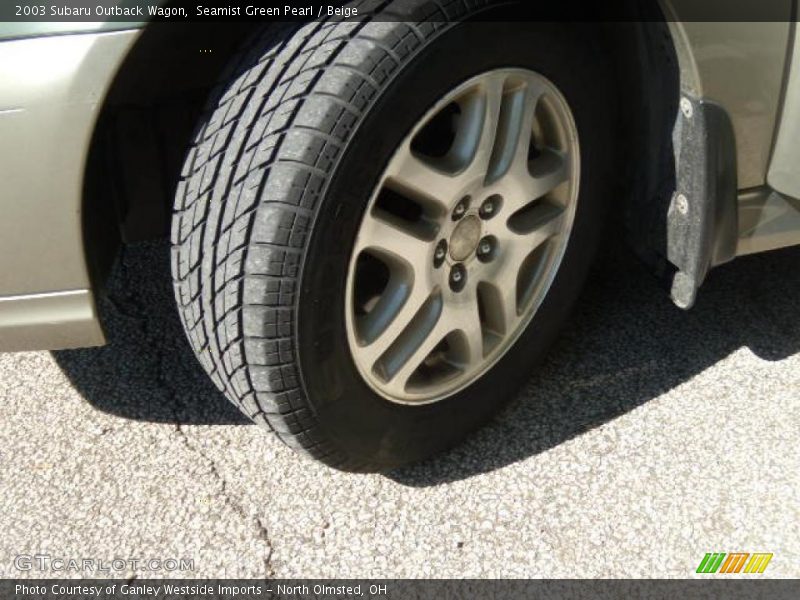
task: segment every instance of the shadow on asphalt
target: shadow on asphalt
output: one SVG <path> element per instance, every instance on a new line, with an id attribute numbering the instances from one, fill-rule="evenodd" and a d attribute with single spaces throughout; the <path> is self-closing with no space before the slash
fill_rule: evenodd
<path id="1" fill-rule="evenodd" d="M 760 358 L 774 362 L 800 352 L 800 314 L 797 307 L 800 296 L 800 247 L 738 259 L 711 272 L 700 292 L 696 305 L 688 312 L 673 306 L 667 293 L 629 253 L 612 252 L 597 262 L 565 331 L 519 397 L 495 421 L 448 454 L 390 474 L 395 481 L 411 486 L 430 486 L 491 471 L 545 451 L 628 412 L 688 380 L 744 346 Z"/>
<path id="2" fill-rule="evenodd" d="M 566 329 L 544 363 L 535 372 L 518 399 L 487 426 L 452 451 L 424 463 L 390 473 L 389 478 L 408 486 L 427 486 L 462 479 L 503 467 L 544 451 L 626 413 L 695 376 L 744 346 L 764 360 L 780 360 L 800 351 L 800 322 L 797 305 L 800 294 L 800 247 L 739 259 L 712 272 L 704 285 L 695 308 L 685 313 L 672 305 L 666 292 L 628 252 L 612 249 L 598 261 Z M 128 246 L 118 261 L 100 309 L 111 341 L 106 347 L 56 352 L 56 360 L 76 388 L 97 408 L 126 418 L 190 424 L 249 424 L 208 380 L 186 342 L 173 303 L 169 274 L 169 252 L 166 242 Z"/>
<path id="3" fill-rule="evenodd" d="M 97 302 L 109 343 L 102 347 L 53 352 L 55 360 L 74 386 L 92 405 L 103 411 L 130 419 L 187 424 L 252 424 L 216 388 L 205 373 L 192 352 L 179 320 L 171 286 L 169 244 L 165 241 L 134 244 L 123 248 L 116 262 L 108 283 L 105 297 Z"/>

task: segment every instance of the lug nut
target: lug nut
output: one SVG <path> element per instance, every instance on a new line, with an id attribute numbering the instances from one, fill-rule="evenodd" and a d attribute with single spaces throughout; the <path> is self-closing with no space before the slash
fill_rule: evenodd
<path id="1" fill-rule="evenodd" d="M 442 239 L 437 245 L 434 254 L 434 267 L 439 268 L 443 263 L 446 257 L 447 251 L 447 244 L 446 240 Z"/>
<path id="2" fill-rule="evenodd" d="M 493 195 L 484 201 L 479 210 L 479 214 L 482 219 L 487 220 L 493 217 L 498 212 L 501 202 L 501 198 L 497 195 Z"/>
<path id="3" fill-rule="evenodd" d="M 467 277 L 466 270 L 463 265 L 459 263 L 453 266 L 450 273 L 449 280 L 450 288 L 455 292 L 461 291 L 465 286 Z"/>
<path id="4" fill-rule="evenodd" d="M 453 221 L 458 220 L 463 217 L 467 210 L 469 203 L 470 198 L 468 196 L 459 201 L 459 202 L 454 209 L 452 215 Z"/>
<path id="5" fill-rule="evenodd" d="M 488 262 L 494 258 L 494 251 L 496 244 L 496 239 L 492 236 L 488 236 L 480 240 L 477 248 L 476 255 L 481 262 Z"/>

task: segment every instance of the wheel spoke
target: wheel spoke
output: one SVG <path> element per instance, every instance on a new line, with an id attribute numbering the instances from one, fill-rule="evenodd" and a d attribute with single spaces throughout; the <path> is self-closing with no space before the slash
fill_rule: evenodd
<path id="1" fill-rule="evenodd" d="M 387 381 L 386 386 L 388 392 L 402 395 L 406 393 L 409 380 L 414 373 L 428 356 L 453 328 L 448 319 L 439 314 L 434 325 L 427 333 L 424 338 L 416 340 L 413 346 L 407 346 L 397 353 L 393 364 L 386 369 L 384 375 Z M 406 336 L 410 341 L 413 336 Z"/>
<path id="2" fill-rule="evenodd" d="M 477 299 L 460 304 L 453 312 L 451 317 L 453 329 L 459 333 L 458 340 L 458 348 L 456 349 L 457 359 L 464 369 L 480 364 L 484 355 L 484 343 L 483 328 L 478 307 Z"/>
<path id="3" fill-rule="evenodd" d="M 531 199 L 537 199 L 552 191 L 569 180 L 569 160 L 566 154 L 551 148 L 541 150 L 541 155 L 531 162 L 530 169 L 532 182 L 529 187 Z"/>
<path id="4" fill-rule="evenodd" d="M 519 130 L 514 151 L 513 169 L 520 174 L 527 174 L 529 167 L 529 156 L 533 134 L 533 127 L 537 106 L 543 94 L 543 88 L 539 85 L 533 82 L 527 82 L 524 89 L 524 109 L 521 117 L 519 120 Z"/>
<path id="5" fill-rule="evenodd" d="M 548 148 L 541 151 L 540 156 L 525 165 L 524 171 L 517 169 L 513 182 L 512 193 L 508 194 L 508 208 L 513 212 L 517 211 L 534 201 L 541 198 L 554 190 L 570 179 L 569 158 L 563 153 Z"/>
<path id="6" fill-rule="evenodd" d="M 407 354 L 402 365 L 391 377 L 389 385 L 401 393 L 406 392 L 410 379 L 425 360 L 442 340 L 451 334 L 456 334 L 451 338 L 452 342 L 448 358 L 451 365 L 464 372 L 479 365 L 484 357 L 484 333 L 476 298 L 472 297 L 459 304 L 445 304 L 436 324 L 425 339 L 414 351 Z"/>
<path id="7" fill-rule="evenodd" d="M 508 223 L 508 236 L 514 243 L 518 242 L 513 238 L 520 238 L 519 244 L 531 251 L 562 231 L 565 214 L 565 209 L 556 203 L 541 199 L 531 203 L 520 212 L 513 216 Z"/>
<path id="8" fill-rule="evenodd" d="M 506 77 L 501 74 L 494 74 L 483 81 L 479 93 L 472 99 L 481 109 L 471 111 L 471 122 L 464 125 L 479 131 L 476 145 L 468 164 L 467 169 L 471 177 L 487 181 L 492 175 L 490 171 L 497 143 L 504 132 L 501 129 L 501 120 L 504 98 L 504 88 Z M 461 152 L 466 155 L 466 150 Z"/>
<path id="9" fill-rule="evenodd" d="M 500 122 L 504 100 L 503 87 L 507 76 L 495 74 L 482 81 L 474 90 L 459 101 L 461 112 L 452 146 L 445 157 L 438 159 L 430 159 L 416 155 L 411 148 L 411 141 L 406 142 L 392 161 L 387 170 L 389 185 L 423 202 L 432 202 L 447 210 L 454 196 L 471 181 L 485 179 L 493 156 L 498 135 L 502 135 Z"/>
<path id="10" fill-rule="evenodd" d="M 410 146 L 410 142 L 406 142 L 404 146 L 396 155 L 390 164 L 387 170 L 386 184 L 394 190 L 406 195 L 437 213 L 441 215 L 448 211 L 453 197 L 459 190 L 463 184 L 462 179 L 458 174 L 450 174 L 445 170 L 415 155 Z"/>
<path id="11" fill-rule="evenodd" d="M 373 210 L 366 214 L 356 241 L 355 252 L 359 253 L 367 249 L 382 257 L 391 259 L 394 263 L 403 262 L 408 270 L 424 272 L 423 268 L 431 256 L 431 243 L 419 237 L 410 229 L 411 225 L 391 215 L 378 210 Z M 419 279 L 415 276 L 411 279 Z"/>
<path id="12" fill-rule="evenodd" d="M 502 253 L 498 260 L 501 265 L 499 272 L 488 284 L 495 288 L 495 310 L 499 310 L 503 327 L 503 333 L 507 334 L 515 328 L 519 322 L 518 289 L 520 272 L 527 258 L 543 244 L 560 234 L 563 226 L 564 212 L 559 206 L 543 204 L 531 212 L 530 220 L 526 224 L 532 227 L 522 232 L 509 231 L 509 233 L 501 243 Z"/>
<path id="13" fill-rule="evenodd" d="M 519 320 L 517 297 L 517 287 L 519 271 L 524 260 L 531 251 L 521 241 L 517 239 L 516 243 L 506 244 L 504 248 L 502 259 L 502 266 L 496 276 L 486 283 L 494 288 L 488 310 L 493 311 L 495 321 L 501 324 L 502 334 L 505 335 L 514 330 Z"/>
<path id="14" fill-rule="evenodd" d="M 425 279 L 414 283 L 409 289 L 404 283 L 391 284 L 382 296 L 388 299 L 386 305 L 382 307 L 380 301 L 370 313 L 364 317 L 359 329 L 364 332 L 365 344 L 357 349 L 362 359 L 372 366 L 383 356 L 394 342 L 411 326 L 412 322 L 426 304 L 431 301 L 434 291 Z M 392 294 L 399 296 L 399 300 L 392 306 Z"/>
<path id="15" fill-rule="evenodd" d="M 502 92 L 502 102 L 497 124 L 497 130 L 490 164 L 487 167 L 487 184 L 494 182 L 509 174 L 516 178 L 527 174 L 527 164 L 529 148 L 531 141 L 536 104 L 541 94 L 541 88 L 532 82 L 508 80 Z"/>

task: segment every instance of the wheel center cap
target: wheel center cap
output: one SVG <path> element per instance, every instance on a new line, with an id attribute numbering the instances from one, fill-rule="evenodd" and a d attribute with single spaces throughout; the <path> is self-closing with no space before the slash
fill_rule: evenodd
<path id="1" fill-rule="evenodd" d="M 463 261 L 474 252 L 480 240 L 481 230 L 481 221 L 476 215 L 469 215 L 461 220 L 451 234 L 449 246 L 451 258 L 456 261 Z"/>

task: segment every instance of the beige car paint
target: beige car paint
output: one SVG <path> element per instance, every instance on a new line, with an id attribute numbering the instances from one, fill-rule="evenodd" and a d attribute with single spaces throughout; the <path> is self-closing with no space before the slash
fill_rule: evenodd
<path id="1" fill-rule="evenodd" d="M 82 223 L 83 173 L 92 133 L 102 100 L 116 70 L 138 31 L 58 36 L 0 42 L 0 171 L 2 211 L 0 228 L 0 350 L 102 344 L 104 340 L 97 320 L 85 256 Z M 24 306 L 30 307 L 28 324 L 24 318 Z M 43 318 L 44 306 L 51 313 L 49 318 Z M 42 321 L 50 323 L 42 329 Z"/>
<path id="2" fill-rule="evenodd" d="M 677 51 L 681 72 L 682 92 L 719 104 L 731 118 L 735 133 L 738 174 L 738 186 L 741 190 L 765 184 L 783 88 L 784 71 L 792 25 L 788 20 L 791 14 L 791 0 L 761 0 L 767 3 L 772 3 L 785 10 L 787 22 L 694 22 L 670 21 L 670 28 Z M 681 11 L 697 0 L 673 0 L 669 12 L 680 17 Z"/>
<path id="3" fill-rule="evenodd" d="M 8 297 L 0 297 L 0 351 L 50 349 L 99 345 L 103 343 L 104 338 L 90 289 L 82 290 Z"/>
<path id="4" fill-rule="evenodd" d="M 742 192 L 739 197 L 740 206 L 739 215 L 739 239 L 737 249 L 737 255 L 757 253 L 797 244 L 800 231 L 800 200 L 782 194 L 766 186 Z"/>
<path id="5" fill-rule="evenodd" d="M 777 191 L 788 195 L 800 200 L 800 38 L 797 34 L 797 23 L 795 23 L 795 30 L 792 55 L 787 70 L 786 90 L 773 154 L 767 178 L 768 184 Z"/>

